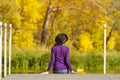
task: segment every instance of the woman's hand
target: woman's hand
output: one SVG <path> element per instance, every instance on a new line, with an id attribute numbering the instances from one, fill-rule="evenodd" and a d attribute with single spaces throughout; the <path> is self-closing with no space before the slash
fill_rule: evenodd
<path id="1" fill-rule="evenodd" d="M 49 74 L 49 71 L 45 71 L 47 72 L 43 72 L 40 74 Z"/>
<path id="2" fill-rule="evenodd" d="M 74 74 L 78 74 L 76 72 L 72 70 L 71 73 Z"/>

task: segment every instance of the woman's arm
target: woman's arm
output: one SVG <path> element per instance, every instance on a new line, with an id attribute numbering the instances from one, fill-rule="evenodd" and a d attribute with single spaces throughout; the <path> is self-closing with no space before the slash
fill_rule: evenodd
<path id="1" fill-rule="evenodd" d="M 47 71 L 49 72 L 53 65 L 55 61 L 55 53 L 53 47 L 51 50 L 51 59 L 49 63 L 49 65 Z"/>
<path id="2" fill-rule="evenodd" d="M 65 55 L 66 59 L 65 62 L 66 60 L 66 64 L 72 74 L 76 74 L 76 73 L 72 68 L 69 57 L 70 52 L 69 47 L 66 53 L 66 57 Z"/>
<path id="3" fill-rule="evenodd" d="M 51 50 L 51 57 L 48 68 L 46 72 L 42 72 L 41 74 L 49 74 L 50 71 L 55 61 L 55 54 L 53 48 Z"/>
<path id="4" fill-rule="evenodd" d="M 72 71 L 73 70 L 70 62 L 69 55 L 70 54 L 69 47 L 66 52 L 65 60 L 66 64 L 70 71 Z"/>

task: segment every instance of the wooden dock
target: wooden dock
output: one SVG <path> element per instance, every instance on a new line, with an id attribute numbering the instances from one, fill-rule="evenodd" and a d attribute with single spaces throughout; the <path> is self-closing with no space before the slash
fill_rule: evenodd
<path id="1" fill-rule="evenodd" d="M 104 74 L 106 75 L 102 74 L 86 74 L 82 75 L 78 74 L 13 74 L 9 75 L 3 78 L 2 80 L 120 80 L 120 74 Z"/>

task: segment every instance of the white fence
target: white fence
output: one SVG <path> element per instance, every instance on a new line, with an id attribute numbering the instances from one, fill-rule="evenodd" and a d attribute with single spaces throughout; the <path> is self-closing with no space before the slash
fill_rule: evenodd
<path id="1" fill-rule="evenodd" d="M 4 39 L 4 78 L 7 75 L 7 35 L 9 35 L 8 39 L 9 38 L 9 65 L 8 65 L 8 69 L 9 71 L 8 72 L 9 75 L 11 73 L 12 24 L 7 24 L 7 23 L 5 23 L 4 24 L 2 22 L 0 22 L 0 80 L 2 79 L 2 73 L 3 71 L 2 71 L 2 49 L 3 49 L 2 45 L 3 45 L 2 43 L 3 43 L 2 40 Z M 8 31 L 9 33 L 7 33 L 7 29 L 9 29 L 9 31 Z M 3 32 L 4 32 L 4 36 L 3 36 Z M 4 31 L 3 30 L 4 30 Z M 2 37 L 3 36 L 3 37 Z M 4 38 L 3 37 L 4 37 Z M 3 38 L 3 39 L 2 38 Z"/>

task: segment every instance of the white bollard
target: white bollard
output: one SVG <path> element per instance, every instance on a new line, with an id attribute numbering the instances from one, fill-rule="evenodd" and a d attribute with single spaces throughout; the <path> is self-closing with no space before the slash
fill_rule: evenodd
<path id="1" fill-rule="evenodd" d="M 4 23 L 4 31 L 5 29 L 4 36 L 4 77 L 6 77 L 7 73 L 7 23 Z"/>
<path id="2" fill-rule="evenodd" d="M 2 79 L 2 22 L 0 22 L 0 80 Z"/>
<path id="3" fill-rule="evenodd" d="M 10 26 L 10 28 L 9 32 L 10 30 L 9 34 L 10 32 L 9 37 L 9 74 L 11 74 L 11 55 L 12 43 L 12 24 L 10 24 L 9 28 Z"/>
<path id="4" fill-rule="evenodd" d="M 104 74 L 106 74 L 106 24 L 104 24 Z"/>

